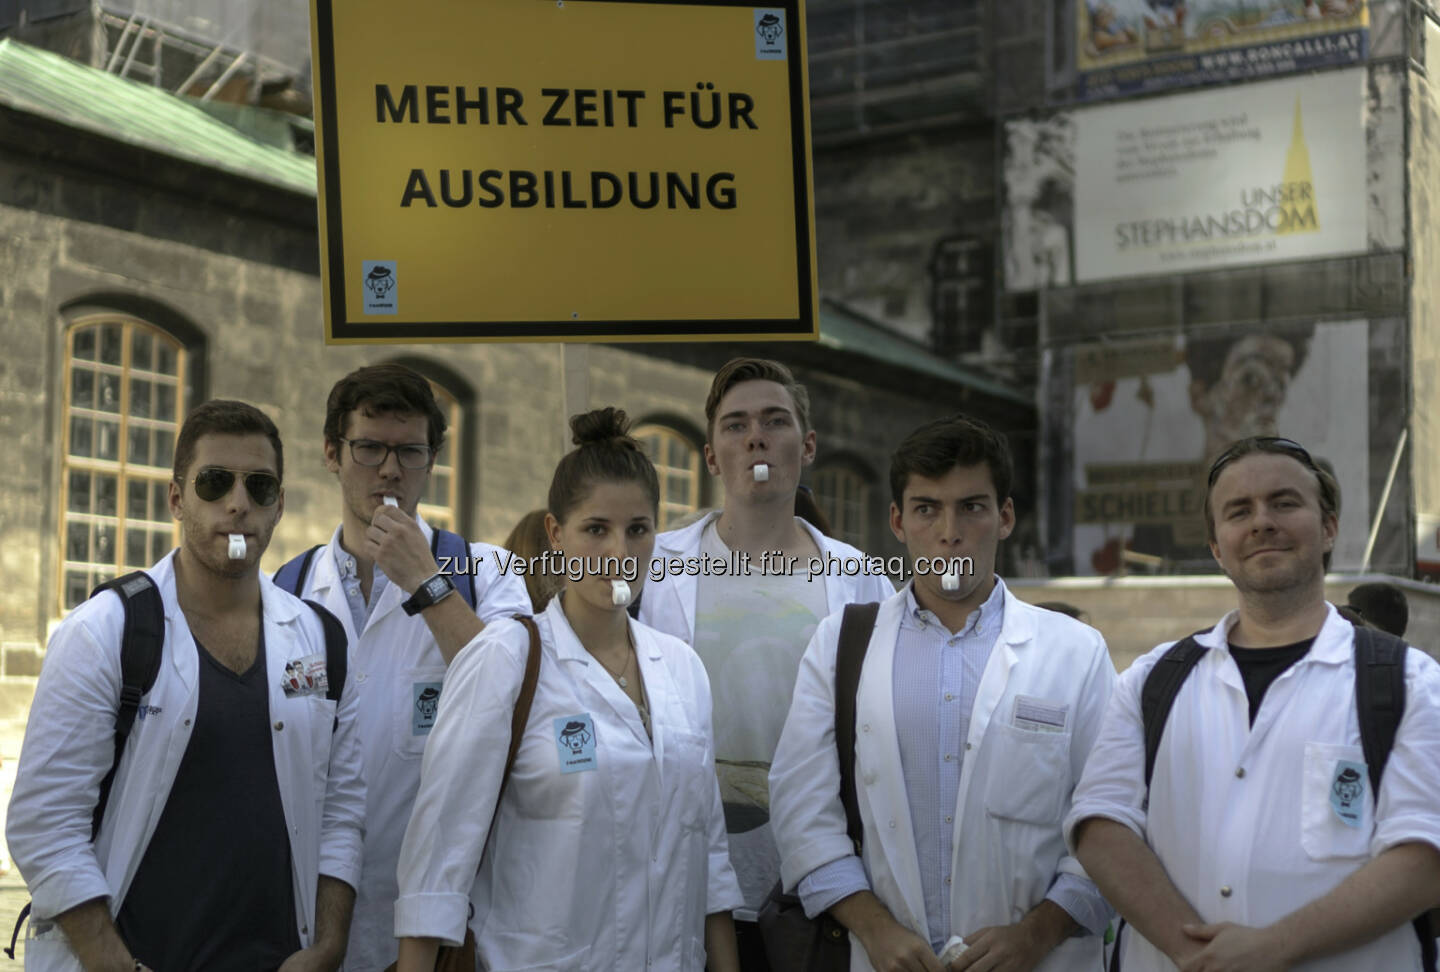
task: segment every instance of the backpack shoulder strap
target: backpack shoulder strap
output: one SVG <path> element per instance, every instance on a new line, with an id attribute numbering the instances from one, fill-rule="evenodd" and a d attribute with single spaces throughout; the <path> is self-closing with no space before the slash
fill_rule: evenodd
<path id="1" fill-rule="evenodd" d="M 1404 641 L 1389 634 L 1366 627 L 1356 626 L 1354 634 L 1356 706 L 1363 751 L 1369 774 L 1373 799 L 1378 799 L 1380 782 L 1405 710 L 1405 659 L 1407 647 Z"/>
<path id="2" fill-rule="evenodd" d="M 863 836 L 863 826 L 859 811 L 854 772 L 857 693 L 864 661 L 880 605 L 876 602 L 847 605 L 844 610 L 837 646 L 835 685 L 835 724 L 836 744 L 839 752 L 840 794 L 847 821 L 847 832 L 858 852 Z"/>
<path id="3" fill-rule="evenodd" d="M 348 672 L 348 641 L 343 625 L 329 610 L 314 600 L 305 599 L 305 603 L 313 609 L 321 621 L 325 636 L 326 647 L 327 681 L 328 685 L 326 698 L 338 703 Z"/>
<path id="4" fill-rule="evenodd" d="M 163 654 L 165 625 L 163 601 L 153 580 L 145 571 L 136 571 L 95 587 L 91 598 L 106 590 L 114 591 L 121 599 L 125 615 L 121 648 L 121 690 L 115 725 L 114 756 L 111 767 L 101 784 L 92 824 L 92 839 L 98 834 L 122 754 L 138 713 L 141 699 L 154 686 Z"/>
<path id="5" fill-rule="evenodd" d="M 1408 645 L 1400 638 L 1367 626 L 1356 625 L 1354 636 L 1356 708 L 1362 747 L 1371 786 L 1372 802 L 1377 806 L 1382 777 L 1404 714 L 1406 699 L 1405 666 Z M 1440 930 L 1433 927 L 1427 911 L 1412 922 L 1421 946 L 1423 972 L 1437 972 L 1437 948 L 1436 935 Z"/>
<path id="6" fill-rule="evenodd" d="M 301 596 L 314 556 L 325 545 L 316 545 L 285 563 L 274 575 L 273 582 L 280 588 L 297 597 Z"/>
<path id="7" fill-rule="evenodd" d="M 432 532 L 431 550 L 439 563 L 440 557 L 448 557 L 451 564 L 467 564 L 470 554 L 469 543 L 461 536 L 453 532 L 435 527 Z M 455 583 L 456 588 L 471 610 L 476 610 L 475 573 L 473 567 L 464 571 L 466 583 Z M 453 569 L 449 574 L 454 577 Z"/>
<path id="8" fill-rule="evenodd" d="M 1203 634 L 1212 629 L 1206 629 L 1179 641 L 1165 653 L 1146 677 L 1141 694 L 1141 709 L 1145 740 L 1144 782 L 1148 790 L 1152 778 L 1161 738 L 1173 704 L 1187 677 L 1207 651 L 1196 642 L 1196 635 Z"/>

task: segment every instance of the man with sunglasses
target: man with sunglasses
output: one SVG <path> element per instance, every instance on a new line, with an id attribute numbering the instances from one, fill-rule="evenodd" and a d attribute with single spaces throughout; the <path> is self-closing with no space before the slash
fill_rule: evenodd
<path id="1" fill-rule="evenodd" d="M 342 620 L 350 640 L 352 669 L 359 701 L 359 730 L 368 792 L 364 860 L 346 959 L 346 972 L 380 972 L 397 959 L 393 909 L 396 896 L 399 851 L 419 784 L 421 759 L 449 661 L 492 620 L 532 612 L 522 576 L 499 571 L 504 552 L 488 543 L 461 544 L 463 562 L 441 571 L 432 543 L 436 531 L 417 514 L 448 425 L 426 378 L 405 366 L 388 364 L 361 368 L 337 381 L 329 395 L 323 430 L 325 462 L 340 486 L 341 520 L 329 542 L 315 550 L 299 583 L 302 596 L 319 601 Z M 456 585 L 474 585 L 474 611 L 456 591 Z"/>
<path id="2" fill-rule="evenodd" d="M 1359 711 L 1370 690 L 1356 691 L 1357 671 L 1380 679 L 1356 648 L 1357 630 L 1324 600 L 1324 578 L 1338 526 L 1338 488 L 1300 444 L 1272 436 L 1236 441 L 1211 466 L 1204 509 L 1212 555 L 1238 591 L 1237 609 L 1187 644 L 1163 645 L 1136 661 L 1121 677 L 1066 819 L 1066 838 L 1090 876 L 1129 924 L 1119 943 L 1125 972 L 1179 968 L 1199 972 L 1420 970 L 1424 953 L 1410 919 L 1440 903 L 1440 665 L 1417 649 L 1396 653 L 1405 704 L 1387 760 L 1369 767 Z M 1162 688 L 1186 656 L 1193 664 L 1172 696 Z M 1372 787 L 1371 770 L 1383 765 L 1378 787 Z M 1172 697 L 1167 716 L 1159 716 L 1165 696 Z M 1147 731 L 1161 733 L 1147 750 Z"/>
<path id="3" fill-rule="evenodd" d="M 182 546 L 147 571 L 159 599 L 155 615 L 107 590 L 73 610 L 52 636 L 37 687 L 8 818 L 8 844 L 34 898 L 25 967 L 46 970 L 334 970 L 343 956 L 360 861 L 365 803 L 356 725 L 356 698 L 348 682 L 334 699 L 328 683 L 331 656 L 322 615 L 262 577 L 257 566 L 284 508 L 282 446 L 275 425 L 254 407 L 234 400 L 199 405 L 185 420 L 178 438 L 168 505 L 181 526 Z M 134 630 L 151 618 L 164 636 L 152 685 L 137 701 L 136 717 L 117 762 L 116 727 L 133 670 Z M 286 671 L 307 673 L 304 686 L 287 681 Z"/>

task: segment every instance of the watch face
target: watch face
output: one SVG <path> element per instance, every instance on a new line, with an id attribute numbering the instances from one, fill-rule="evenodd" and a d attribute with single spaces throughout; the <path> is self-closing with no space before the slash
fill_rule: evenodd
<path id="1" fill-rule="evenodd" d="M 445 577 L 437 576 L 431 579 L 426 585 L 426 590 L 428 595 L 432 600 L 439 597 L 447 591 L 450 585 Z"/>

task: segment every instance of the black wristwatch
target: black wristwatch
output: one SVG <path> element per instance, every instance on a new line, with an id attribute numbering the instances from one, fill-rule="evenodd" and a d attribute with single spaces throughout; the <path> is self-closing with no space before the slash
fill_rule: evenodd
<path id="1" fill-rule="evenodd" d="M 457 591 L 449 575 L 442 572 L 437 572 L 420 585 L 412 596 L 401 605 L 407 615 L 415 615 Z"/>

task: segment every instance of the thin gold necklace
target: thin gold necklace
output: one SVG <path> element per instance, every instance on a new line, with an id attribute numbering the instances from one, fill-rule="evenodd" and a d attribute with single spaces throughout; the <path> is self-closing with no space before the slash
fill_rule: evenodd
<path id="1" fill-rule="evenodd" d="M 595 656 L 597 661 L 607 673 L 611 675 L 622 689 L 628 688 L 629 683 L 624 673 L 630 669 L 630 661 L 634 657 L 633 644 L 629 644 L 628 636 L 627 641 L 628 648 L 626 658 L 619 673 L 611 670 L 599 656 Z"/>
<path id="2" fill-rule="evenodd" d="M 627 654 L 619 674 L 610 669 L 598 655 L 592 655 L 607 673 L 611 675 L 622 689 L 628 688 L 629 683 L 624 674 L 629 670 L 631 659 L 635 657 L 635 646 L 627 624 L 626 631 Z"/>
<path id="3" fill-rule="evenodd" d="M 624 673 L 629 670 L 631 659 L 637 659 L 633 640 L 629 638 L 627 631 L 627 642 L 629 650 L 627 654 L 626 661 L 619 674 L 615 673 L 598 656 L 594 656 L 603 669 L 615 680 L 622 690 L 628 689 L 629 683 Z M 640 692 L 641 697 L 638 701 L 631 699 L 635 705 L 643 727 L 648 737 L 652 736 L 649 708 L 646 704 L 643 688 Z"/>

